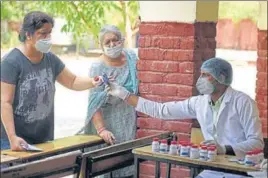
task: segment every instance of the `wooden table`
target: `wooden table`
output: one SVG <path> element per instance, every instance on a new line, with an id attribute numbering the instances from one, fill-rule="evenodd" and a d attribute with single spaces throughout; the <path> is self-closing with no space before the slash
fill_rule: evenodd
<path id="1" fill-rule="evenodd" d="M 198 160 L 200 159 L 191 159 L 187 157 L 181 157 L 177 155 L 173 155 L 157 153 L 153 153 L 151 150 L 151 146 L 147 146 L 145 147 L 137 148 L 132 151 L 134 155 L 134 163 L 136 171 L 135 172 L 135 178 L 139 178 L 139 163 L 146 160 L 156 161 L 155 176 L 156 177 L 160 177 L 160 162 L 168 163 L 167 164 L 167 168 L 166 177 L 170 177 L 170 170 L 171 164 L 179 165 L 197 169 L 199 170 L 194 172 L 200 172 L 205 169 L 218 171 L 230 173 L 243 175 L 247 175 L 247 172 L 252 171 L 258 171 L 256 168 L 238 164 L 239 163 L 229 162 L 228 159 L 233 158 L 235 156 L 218 155 L 216 159 L 217 160 L 213 162 Z M 198 176 L 196 175 L 191 175 L 194 176 Z"/>
<path id="2" fill-rule="evenodd" d="M 74 135 L 76 136 L 72 136 L 58 139 L 48 142 L 40 144 L 36 144 L 35 146 L 44 150 L 43 152 L 30 152 L 20 151 L 20 152 L 8 150 L 2 150 L 1 153 L 1 164 L 8 164 L 13 162 L 24 161 L 32 161 L 55 155 L 73 151 L 78 150 L 82 150 L 83 153 L 85 148 L 93 146 L 104 143 L 104 141 L 99 137 L 95 135 Z"/>
<path id="3" fill-rule="evenodd" d="M 5 155 L 4 156 L 1 152 L 1 165 L 3 163 L 7 164 L 13 162 L 19 158 L 11 156 Z"/>

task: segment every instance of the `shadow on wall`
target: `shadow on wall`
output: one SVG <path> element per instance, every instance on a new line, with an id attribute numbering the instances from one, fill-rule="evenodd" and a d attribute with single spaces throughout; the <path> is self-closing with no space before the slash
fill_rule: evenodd
<path id="1" fill-rule="evenodd" d="M 257 50 L 257 35 L 258 31 L 256 23 L 250 19 L 244 19 L 240 21 L 237 23 L 234 22 L 230 19 L 219 19 L 217 25 L 217 33 L 216 38 L 217 44 L 217 48 L 229 49 L 246 50 Z"/>

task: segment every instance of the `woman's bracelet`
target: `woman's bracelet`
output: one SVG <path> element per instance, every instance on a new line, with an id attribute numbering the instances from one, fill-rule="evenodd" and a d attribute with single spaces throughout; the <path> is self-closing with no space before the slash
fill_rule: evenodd
<path id="1" fill-rule="evenodd" d="M 98 135 L 100 135 L 102 131 L 106 130 L 106 128 L 104 127 L 102 127 L 98 129 L 97 130 Z"/>

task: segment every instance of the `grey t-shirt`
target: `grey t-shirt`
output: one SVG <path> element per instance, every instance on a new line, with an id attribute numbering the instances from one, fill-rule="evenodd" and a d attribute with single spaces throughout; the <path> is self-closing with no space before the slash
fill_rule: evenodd
<path id="1" fill-rule="evenodd" d="M 4 57 L 1 63 L 1 82 L 12 84 L 16 86 L 13 104 L 14 123 L 16 134 L 24 139 L 31 144 L 35 144 L 40 143 L 54 139 L 54 105 L 55 83 L 56 78 L 60 72 L 64 69 L 65 65 L 57 56 L 52 53 L 45 53 L 40 63 L 36 64 L 32 63 L 20 50 L 15 48 Z M 5 138 L 7 134 L 3 134 Z"/>

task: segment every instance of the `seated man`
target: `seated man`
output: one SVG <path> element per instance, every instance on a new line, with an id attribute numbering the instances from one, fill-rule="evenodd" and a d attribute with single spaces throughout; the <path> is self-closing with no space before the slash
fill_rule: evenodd
<path id="1" fill-rule="evenodd" d="M 226 154 L 235 155 L 240 158 L 243 158 L 247 152 L 256 149 L 263 149 L 264 146 L 261 125 L 256 104 L 249 96 L 239 91 L 234 90 L 231 86 L 233 73 L 231 64 L 224 60 L 219 58 L 213 58 L 204 62 L 201 68 L 201 74 L 196 84 L 196 86 L 201 95 L 197 96 L 193 96 L 183 101 L 160 103 L 148 100 L 131 94 L 124 88 L 114 83 L 111 84 L 109 93 L 124 100 L 129 104 L 135 107 L 137 111 L 144 113 L 152 117 L 166 120 L 192 118 L 196 118 L 198 121 L 205 139 L 204 143 L 208 145 L 211 144 L 216 144 L 218 154 Z M 203 173 L 208 172 L 213 175 L 213 171 L 204 171 Z M 222 178 L 225 174 L 220 174 Z M 219 174 L 215 172 L 215 176 Z M 202 177 L 202 173 L 199 175 Z"/>

